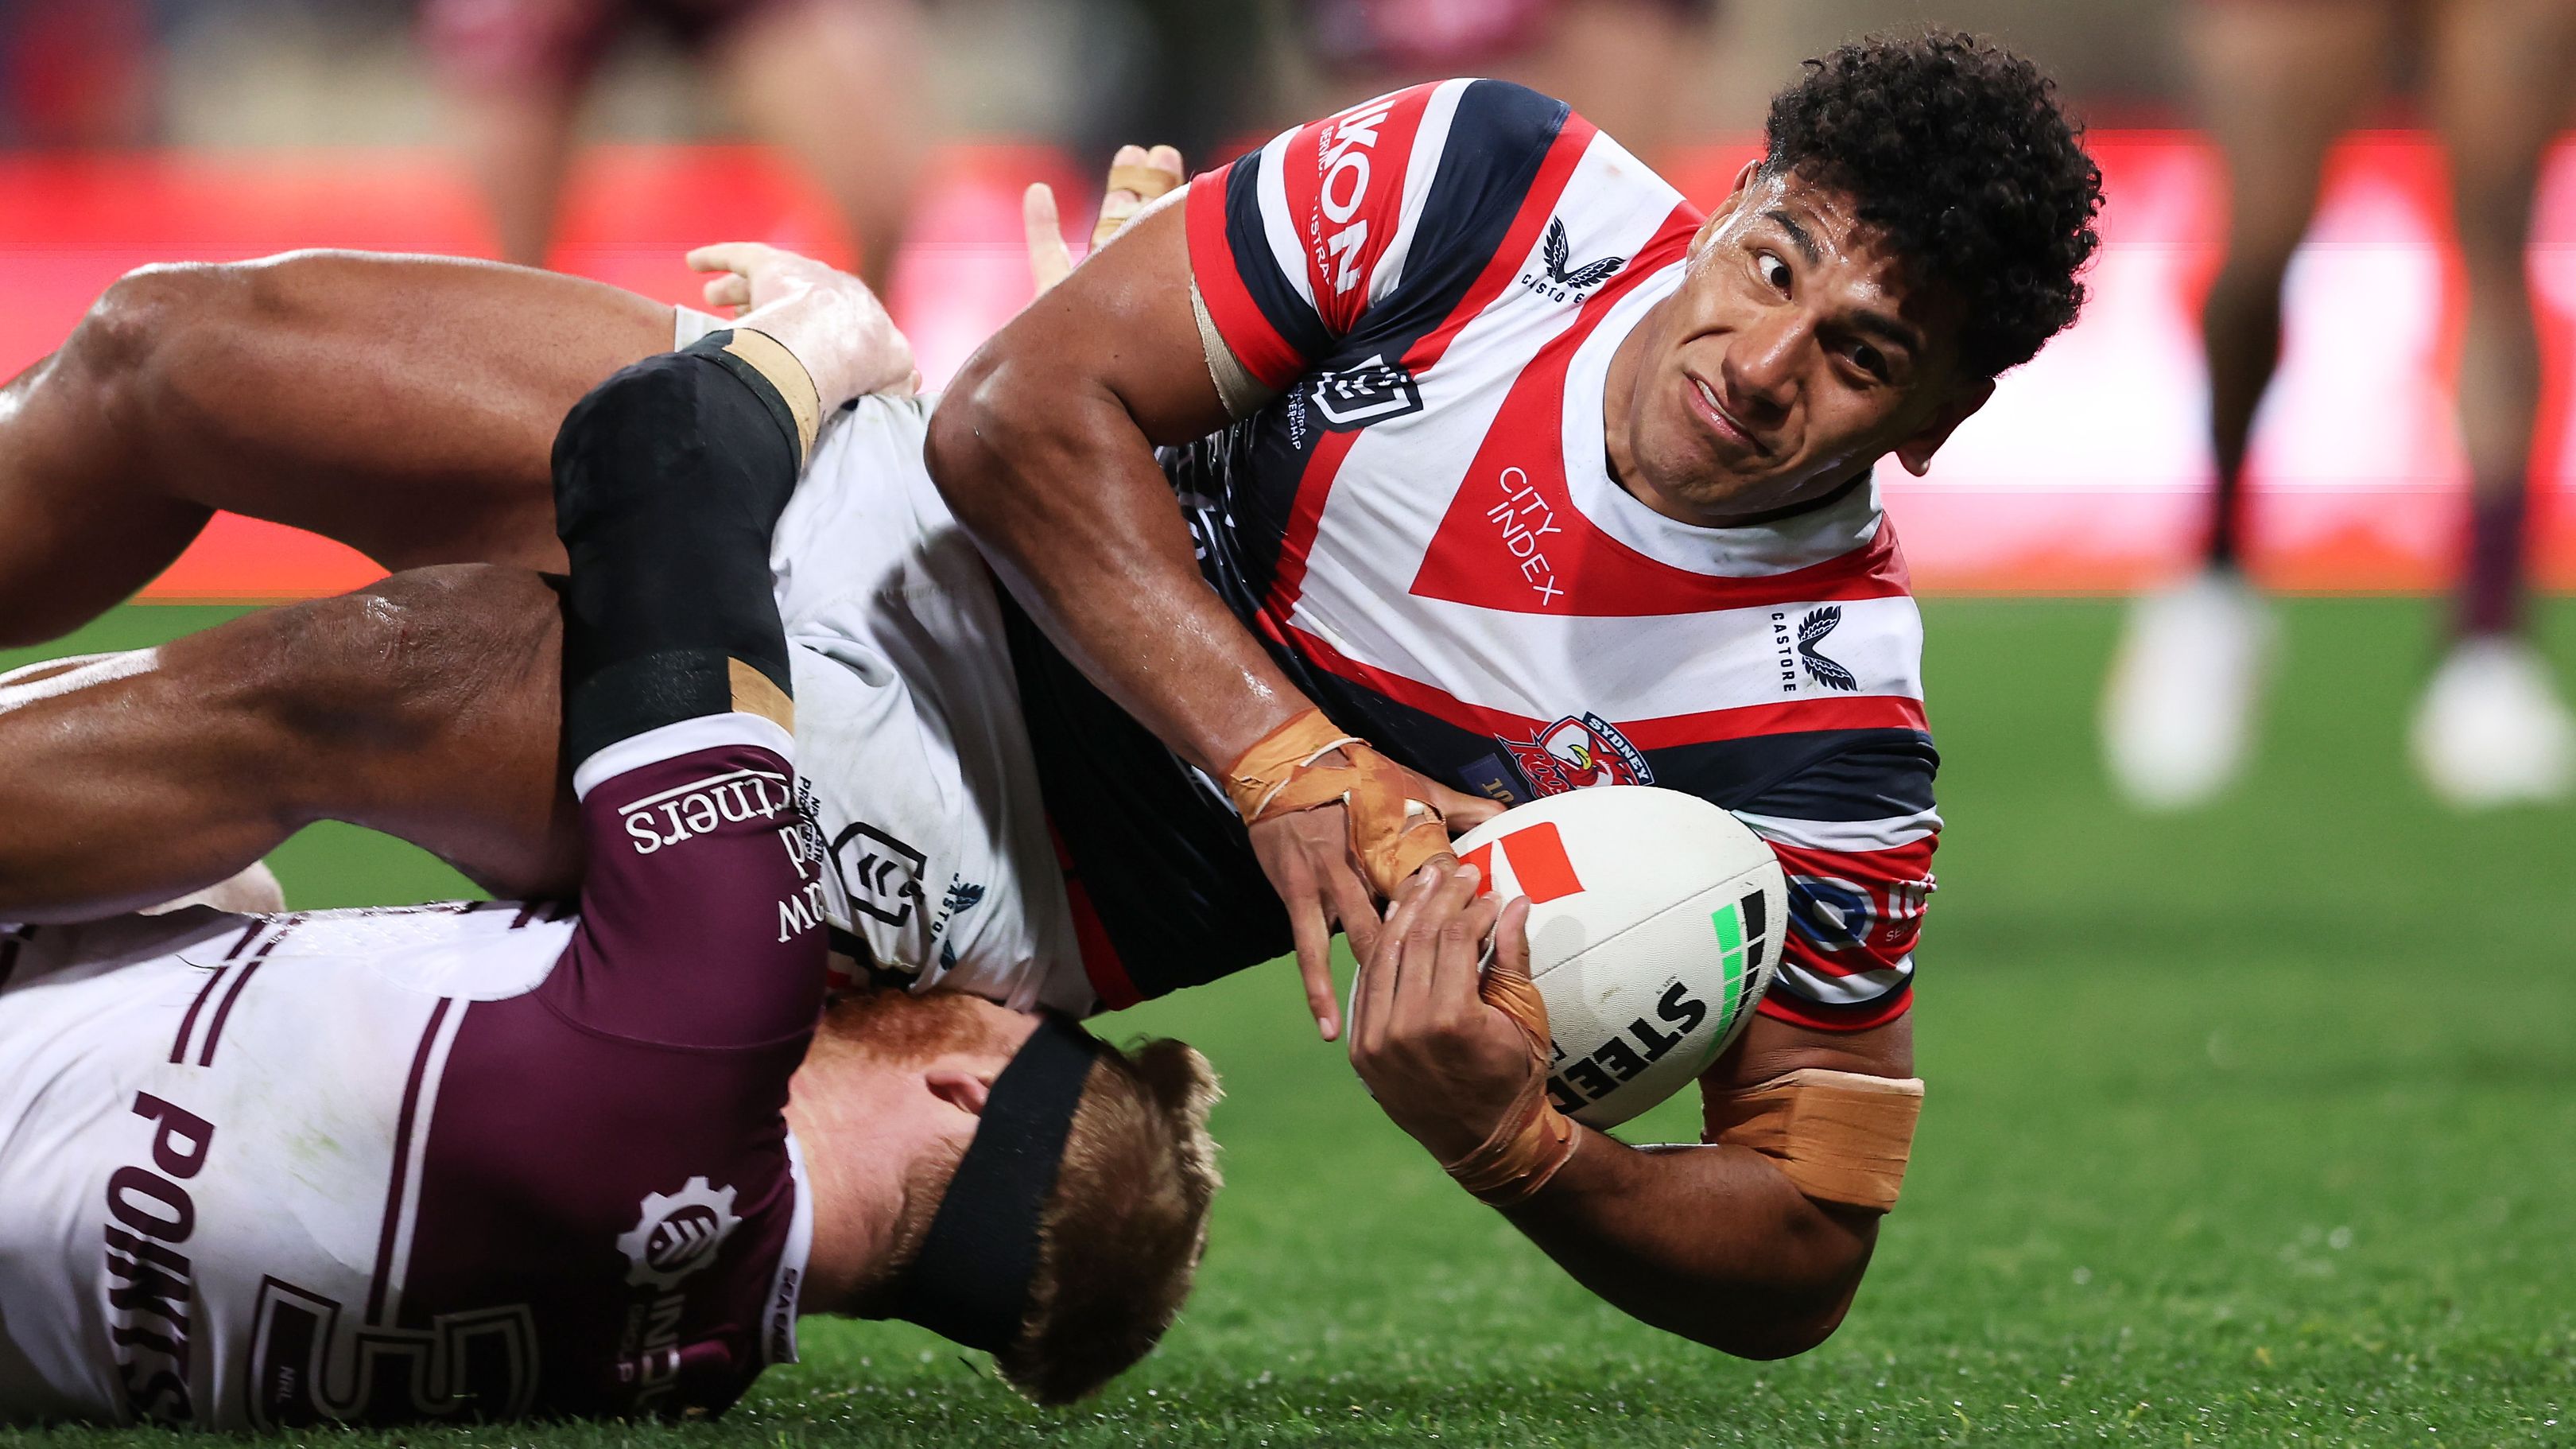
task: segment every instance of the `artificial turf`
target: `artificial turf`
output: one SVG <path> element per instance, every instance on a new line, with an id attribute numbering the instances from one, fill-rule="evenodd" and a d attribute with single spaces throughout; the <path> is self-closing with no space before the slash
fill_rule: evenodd
<path id="1" fill-rule="evenodd" d="M 2576 810 L 2452 816 L 2429 801 L 2404 768 L 2403 720 L 2437 643 L 2432 608 L 2407 600 L 2306 600 L 2284 606 L 2284 657 L 2256 771 L 2238 799 L 2202 814 L 2144 820 L 2112 804 L 2096 764 L 2092 704 L 2118 614 L 2108 603 L 1937 601 L 1928 605 L 1930 708 L 1943 754 L 1941 880 L 1920 959 L 1919 1052 L 1930 1095 L 1914 1169 L 1849 1323 L 1823 1349 L 1781 1363 L 1738 1363 L 1627 1321 L 1574 1286 L 1379 1117 L 1336 1051 L 1313 1040 L 1291 972 L 1276 966 L 1110 1020 L 1110 1031 L 1179 1033 L 1210 1052 L 1231 1090 L 1216 1119 L 1229 1171 L 1199 1292 L 1161 1351 L 1092 1404 L 1045 1412 L 1018 1401 L 972 1356 L 901 1325 L 808 1323 L 802 1365 L 772 1373 L 729 1418 L 706 1425 L 497 1427 L 345 1436 L 356 1443 L 663 1444 L 1916 1443 L 2576 1443 Z M 419 898 L 457 889 L 442 867 L 359 831 L 314 830 L 276 857 L 297 905 Z M 72 645 L 108 648 L 207 622 L 196 610 L 126 609 Z M 2576 607 L 2554 606 L 2543 621 L 2564 677 L 2576 680 Z M 160 1443 L 165 1435 L 52 1431 L 0 1442 Z M 1646 1118 L 1644 1137 L 1690 1133 L 1680 1101 Z"/>

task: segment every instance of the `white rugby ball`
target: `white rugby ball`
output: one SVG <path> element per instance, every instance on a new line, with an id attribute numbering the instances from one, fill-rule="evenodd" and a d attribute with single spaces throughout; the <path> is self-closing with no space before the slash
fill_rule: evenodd
<path id="1" fill-rule="evenodd" d="M 1665 1100 L 1701 1074 L 1737 1036 L 1775 975 L 1787 922 L 1785 877 L 1772 848 L 1726 810 L 1692 795 L 1649 786 L 1605 786 L 1568 791 L 1508 811 L 1456 840 L 1459 859 L 1480 868 L 1490 892 L 1530 898 L 1531 973 L 1547 1005 L 1554 1048 L 1547 1089 L 1560 1110 L 1591 1127 L 1610 1128 Z"/>

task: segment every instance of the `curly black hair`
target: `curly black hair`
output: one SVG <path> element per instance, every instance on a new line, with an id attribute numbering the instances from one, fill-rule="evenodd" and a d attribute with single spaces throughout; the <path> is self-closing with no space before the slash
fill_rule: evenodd
<path id="1" fill-rule="evenodd" d="M 1807 76 L 1774 99 L 1768 114 L 1766 167 L 1852 192 L 1861 222 L 1880 229 L 1917 279 L 1954 291 L 1966 305 L 1961 360 L 1978 376 L 1991 377 L 2032 358 L 2047 339 L 2072 324 L 2087 294 L 2077 277 L 2100 244 L 2093 220 L 2102 205 L 2101 173 L 2056 101 L 2053 82 L 2020 55 L 1960 33 L 1935 32 L 1918 36 L 1872 37 L 1806 62 Z"/>

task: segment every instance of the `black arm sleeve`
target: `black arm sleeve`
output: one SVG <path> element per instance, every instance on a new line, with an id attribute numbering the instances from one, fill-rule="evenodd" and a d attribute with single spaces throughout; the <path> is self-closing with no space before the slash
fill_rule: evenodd
<path id="1" fill-rule="evenodd" d="M 801 446 L 787 403 L 761 372 L 724 350 L 734 333 L 713 333 L 684 352 L 652 357 L 618 372 L 575 405 L 560 428 L 551 457 L 559 534 L 569 557 L 564 658 L 568 758 L 580 762 L 605 746 L 657 727 L 733 709 L 730 660 L 750 666 L 786 695 L 792 686 L 769 562 L 772 532 L 798 481 Z"/>

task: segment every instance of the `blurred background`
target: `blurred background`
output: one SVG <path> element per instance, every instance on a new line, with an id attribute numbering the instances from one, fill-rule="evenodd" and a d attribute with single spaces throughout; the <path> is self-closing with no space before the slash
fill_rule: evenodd
<path id="1" fill-rule="evenodd" d="M 2576 151 L 2557 139 L 2576 78 L 2576 0 L 341 0 L 0 0 L 0 367 L 38 360 L 125 269 L 330 244 L 514 257 L 692 301 L 682 250 L 710 239 L 765 239 L 858 268 L 883 287 L 935 385 L 1028 296 L 1019 191 L 1048 180 L 1080 237 L 1116 143 L 1174 141 L 1199 171 L 1286 126 L 1426 74 L 1498 73 L 1563 94 L 1703 204 L 1718 199 L 1799 60 L 1873 29 L 1937 22 L 1998 37 L 2041 61 L 2087 121 L 2110 195 L 2090 307 L 1916 478 L 1881 470 L 1924 604 L 1945 829 L 1915 1021 L 1930 1101 L 1914 1172 L 1851 1325 L 1824 1349 L 1784 1365 L 1720 1362 L 1603 1309 L 1437 1174 L 1303 1023 L 1293 972 L 1276 965 L 1133 1011 L 1106 1029 L 1178 1031 L 1208 1048 L 1234 1088 L 1218 1119 L 1232 1185 L 1186 1331 L 1078 1425 L 1031 1412 L 901 1325 L 817 1329 L 806 1367 L 765 1380 L 759 1414 L 825 1416 L 908 1441 L 1017 1423 L 1056 1442 L 1335 1442 L 1335 1433 L 1440 1427 L 1453 1443 L 1695 1441 L 1720 1427 L 1773 1442 L 2227 1438 L 2562 1443 L 2576 1381 L 2574 971 L 2576 838 L 2564 680 L 2576 664 L 2576 400 Z M 321 540 L 223 517 L 144 598 L 38 654 L 149 645 L 259 602 L 356 586 L 374 565 Z M 441 897 L 466 885 L 420 852 L 326 823 L 273 857 L 297 907 Z M 1696 1105 L 1680 1097 L 1634 1125 L 1639 1139 L 1695 1137 Z"/>
<path id="2" fill-rule="evenodd" d="M 719 235 L 774 240 L 857 266 L 887 291 L 935 383 L 1024 298 L 1015 197 L 1028 179 L 1052 180 L 1073 213 L 1117 141 L 1173 140 L 1198 170 L 1287 125 L 1421 74 L 1501 73 L 1565 95 L 1700 200 L 1712 200 L 1753 144 L 1767 98 L 1808 56 L 1865 30 L 1937 20 L 1997 36 L 2042 61 L 2089 122 L 2111 189 L 2095 300 L 2078 329 L 2016 375 L 1922 481 L 1897 480 L 1898 514 L 1919 581 L 1930 590 L 2102 592 L 2175 576 L 2202 546 L 2214 467 L 2197 315 L 2222 261 L 2226 189 L 2195 84 L 2195 33 L 2210 10 L 2336 11 L 2340 0 L 1950 0 L 928 0 L 5 0 L 0 18 L 0 361 L 13 369 L 44 353 L 115 274 L 145 260 L 236 257 L 318 243 L 459 252 L 544 262 L 679 301 L 693 294 L 679 251 Z M 2287 271 L 2281 370 L 2251 445 L 2247 560 L 2257 577 L 2296 590 L 2422 590 L 2457 571 L 2469 464 L 2451 393 L 2468 299 L 2422 85 L 2421 28 L 2392 35 L 2384 54 L 2334 58 L 2360 95 L 2323 103 L 2351 127 L 2324 159 L 2313 224 Z M 2528 257 L 2544 380 L 2532 442 L 2531 560 L 2545 584 L 2576 582 L 2576 516 L 2560 502 L 2576 462 L 2562 362 L 2576 299 L 2576 151 L 2551 149 L 2532 183 Z M 368 571 L 335 551 L 232 524 L 216 529 L 154 596 L 230 600 L 345 584 Z"/>

